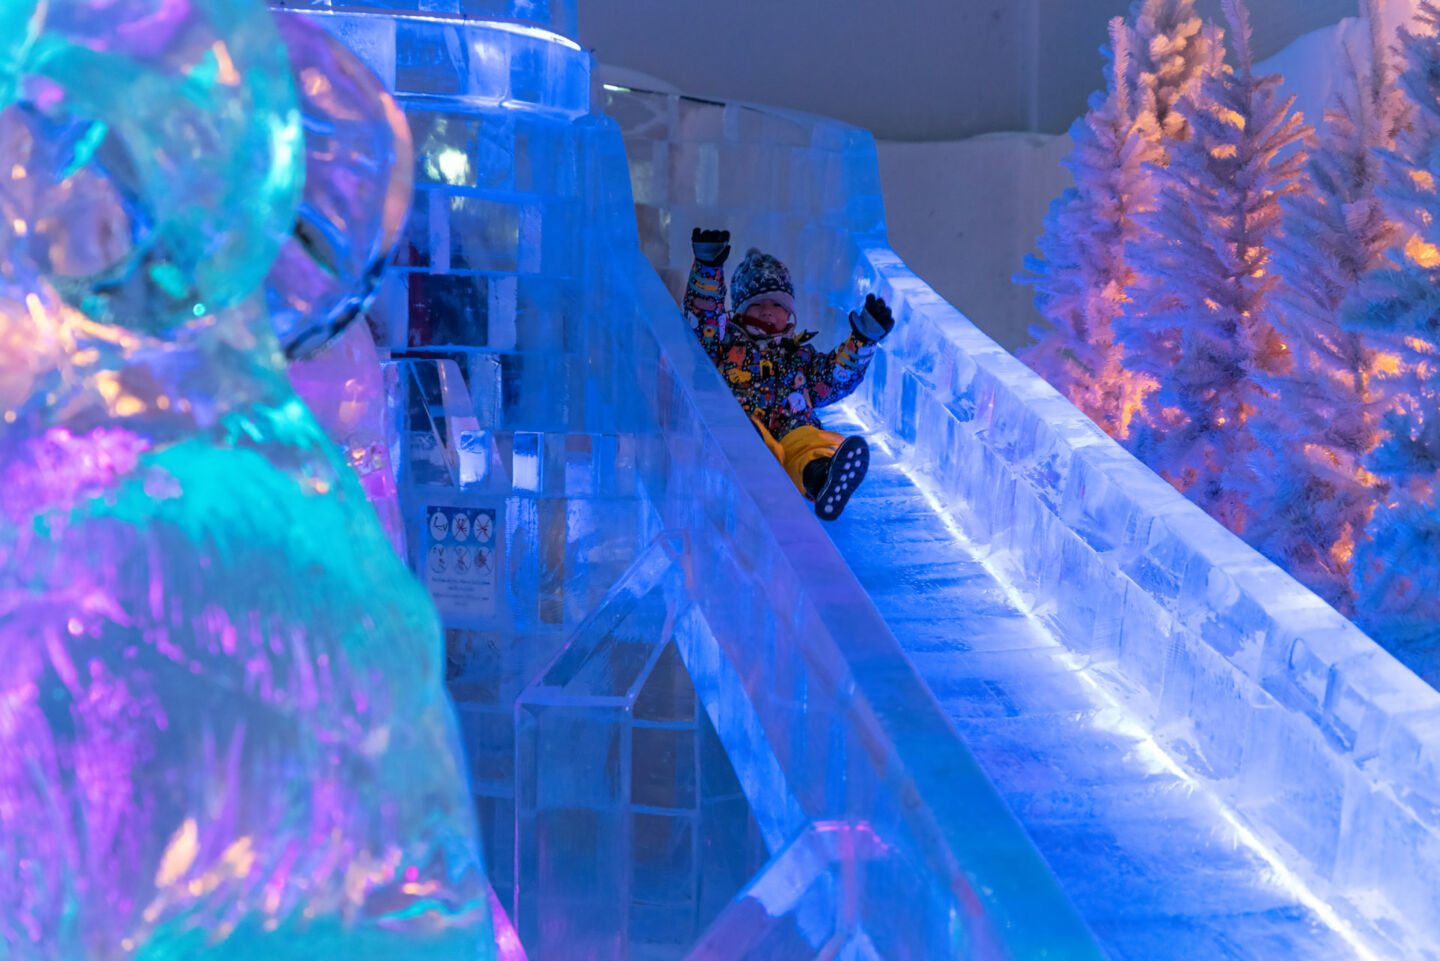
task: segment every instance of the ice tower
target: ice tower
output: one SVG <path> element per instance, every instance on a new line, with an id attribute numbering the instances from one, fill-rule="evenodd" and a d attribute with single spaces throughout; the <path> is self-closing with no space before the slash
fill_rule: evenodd
<path id="1" fill-rule="evenodd" d="M 575 3 L 411 4 L 317 5 L 277 15 L 309 17 L 345 41 L 387 82 L 408 117 L 416 150 L 415 196 L 405 241 L 370 317 L 379 331 L 396 430 L 392 453 L 399 471 L 410 561 L 429 588 L 445 622 L 451 681 L 470 753 L 470 772 L 497 891 L 509 905 L 514 854 L 513 709 L 519 690 L 540 672 L 565 635 L 619 576 L 643 539 L 646 522 L 633 483 L 633 448 L 620 444 L 615 379 L 598 374 L 607 349 L 582 243 L 593 209 L 597 118 L 589 116 L 589 57 L 574 40 Z"/>

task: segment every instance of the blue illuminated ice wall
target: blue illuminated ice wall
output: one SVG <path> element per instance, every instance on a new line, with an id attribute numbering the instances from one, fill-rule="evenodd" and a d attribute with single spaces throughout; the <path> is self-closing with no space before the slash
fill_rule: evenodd
<path id="1" fill-rule="evenodd" d="M 1394 957 L 1422 956 L 1434 834 L 1425 812 L 1431 695 L 1286 580 L 1255 599 L 1252 588 L 1279 575 L 1216 534 L 904 269 L 886 248 L 872 145 L 861 131 L 774 112 L 613 91 L 606 105 L 627 132 L 633 199 L 614 125 L 588 111 L 587 60 L 573 45 L 526 28 L 445 18 L 322 15 L 394 84 L 415 128 L 421 184 L 402 270 L 375 313 L 386 329 L 412 556 L 446 617 L 452 671 L 495 880 L 536 957 L 571 957 L 580 938 L 598 956 L 734 957 L 765 950 L 816 953 L 833 935 L 853 956 L 1092 957 L 1098 949 L 988 781 L 1004 771 L 978 766 L 910 659 L 856 577 L 860 557 L 808 517 L 690 338 L 670 296 L 637 254 L 635 232 L 674 293 L 688 263 L 688 228 L 715 221 L 779 253 L 798 269 L 801 311 L 831 335 L 844 308 L 870 288 L 900 304 L 904 328 L 882 355 L 852 416 L 917 480 L 890 500 L 969 541 L 1017 611 L 1008 630 L 1042 630 L 1052 646 L 1082 654 L 1085 680 L 1111 683 L 1120 715 L 1189 791 L 1220 799 L 1210 821 L 1264 840 L 1255 876 L 1280 869 L 1305 895 L 1265 904 L 1266 924 L 1244 927 L 1245 906 L 1168 905 L 1119 885 L 1087 896 L 1085 917 L 1115 957 L 1148 956 L 1113 933 L 1134 919 L 1114 910 L 1140 901 L 1152 947 L 1192 928 L 1234 925 L 1226 950 L 1251 958 L 1315 925 L 1331 933 L 1297 956 L 1350 956 L 1356 944 L 1380 943 Z M 774 856 L 743 895 L 721 910 L 712 894 L 748 869 L 746 848 L 721 872 L 705 857 L 707 830 L 729 817 Z M 1410 863 L 1391 876 L 1360 856 L 1368 843 Z M 1127 873 L 1112 863 L 1110 876 L 1153 892 L 1161 867 Z M 1081 808 L 1107 786 L 1090 782 L 1069 791 Z M 937 636 L 930 664 L 961 662 Z M 1348 694 L 1344 679 L 1369 672 L 1367 695 Z M 718 771 L 719 783 L 684 788 L 701 771 Z M 743 818 L 729 804 L 736 784 L 746 797 Z M 948 644 L 970 651 L 963 622 Z M 1038 755 L 1020 743 L 1009 753 L 1032 764 Z"/>
<path id="2" fill-rule="evenodd" d="M 1027 955 L 1048 944 L 1061 957 L 1093 957 L 1091 943 L 1023 835 L 959 744 L 852 579 L 838 609 L 827 582 L 849 577 L 812 519 L 774 529 L 754 498 L 794 511 L 784 480 L 747 457 L 732 465 L 726 449 L 748 450 L 751 431 L 683 330 L 673 301 L 638 252 L 622 141 L 613 121 L 586 112 L 588 59 L 570 43 L 513 24 L 336 12 L 314 15 L 390 79 L 410 118 L 417 148 L 417 210 L 395 280 L 373 313 L 385 330 L 412 561 L 446 618 L 452 679 L 494 881 L 535 957 L 681 957 L 715 919 L 795 952 L 838 948 L 902 957 Z M 770 856 L 782 853 L 759 888 L 768 926 L 755 923 L 756 898 L 729 901 Z M 648 654 L 591 675 L 569 670 L 643 648 Z M 810 560 L 797 566 L 780 545 L 804 530 Z M 605 623 L 652 624 L 625 647 Z M 921 778 L 945 810 L 907 802 Z M 603 733 L 552 738 L 551 720 Z M 665 526 L 690 532 L 678 549 L 669 538 L 646 550 Z M 865 697 L 857 697 L 852 659 L 866 659 Z M 746 956 L 745 940 L 719 935 L 728 956 Z M 520 742 L 510 726 L 524 688 Z M 979 835 L 961 827 L 978 816 L 988 825 Z M 516 755 L 547 760 L 515 771 Z M 627 615 L 632 594 L 649 599 Z"/>
<path id="3" fill-rule="evenodd" d="M 642 535 L 642 511 L 633 487 L 610 467 L 622 455 L 602 397 L 586 375 L 584 265 L 579 246 L 590 167 L 586 145 L 597 123 L 588 117 L 589 59 L 577 44 L 536 24 L 467 20 L 441 12 L 411 16 L 336 10 L 304 13 L 342 39 L 382 76 L 408 115 L 416 150 L 416 194 L 406 237 L 370 317 L 378 328 L 401 440 L 391 454 L 400 471 L 410 561 L 430 589 L 446 626 L 451 682 L 470 756 L 470 775 L 498 895 L 509 905 L 513 859 L 513 702 L 521 687 L 541 670 L 565 634 L 623 570 Z"/>

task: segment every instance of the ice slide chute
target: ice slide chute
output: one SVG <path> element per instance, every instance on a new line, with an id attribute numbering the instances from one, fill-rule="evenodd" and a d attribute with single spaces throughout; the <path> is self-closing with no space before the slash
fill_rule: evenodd
<path id="1" fill-rule="evenodd" d="M 905 269 L 886 245 L 873 146 L 862 131 L 775 111 L 619 90 L 605 91 L 604 116 L 587 104 L 588 60 L 573 42 L 526 25 L 374 11 L 320 15 L 393 83 L 418 144 L 416 212 L 397 272 L 373 314 L 386 348 L 411 561 L 440 604 L 492 881 L 535 958 L 565 957 L 583 933 L 592 957 L 746 957 L 780 945 L 839 957 L 1422 957 L 1433 936 L 1436 694 L 1139 466 Z M 689 334 L 676 306 L 692 226 L 712 223 L 780 255 L 795 269 L 801 313 L 831 335 L 842 312 L 871 289 L 901 308 L 902 326 L 881 352 L 865 388 L 839 415 L 872 436 L 875 475 L 836 528 L 809 517 Z M 747 849 L 717 869 L 704 825 L 737 784 L 768 862 L 751 866 Z M 459 516 L 487 533 L 484 571 L 428 563 L 478 555 L 453 533 Z M 577 901 L 575 881 L 620 885 L 623 900 Z M 608 733 L 554 734 L 602 711 Z M 720 790 L 682 786 L 703 770 L 719 772 Z"/>
<path id="2" fill-rule="evenodd" d="M 957 730 L 1024 825 L 1107 954 L 1116 957 L 1431 958 L 1437 846 L 1435 728 L 1440 697 L 1348 622 L 1145 469 L 910 272 L 885 243 L 873 143 L 861 131 L 776 110 L 611 88 L 604 107 L 626 133 L 642 247 L 673 293 L 683 289 L 690 226 L 727 226 L 742 246 L 758 245 L 794 265 L 802 322 L 831 336 L 867 291 L 886 296 L 902 319 L 861 389 L 831 416 L 835 428 L 866 432 L 878 454 L 867 485 L 828 534 Z"/>

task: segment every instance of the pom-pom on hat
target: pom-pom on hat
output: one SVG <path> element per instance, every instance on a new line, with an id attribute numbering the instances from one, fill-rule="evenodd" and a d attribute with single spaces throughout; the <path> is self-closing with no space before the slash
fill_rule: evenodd
<path id="1" fill-rule="evenodd" d="M 780 260 L 755 248 L 750 248 L 735 272 L 732 285 L 732 299 L 735 315 L 741 315 L 752 304 L 761 299 L 770 299 L 784 306 L 793 317 L 795 313 L 794 290 L 788 269 Z"/>

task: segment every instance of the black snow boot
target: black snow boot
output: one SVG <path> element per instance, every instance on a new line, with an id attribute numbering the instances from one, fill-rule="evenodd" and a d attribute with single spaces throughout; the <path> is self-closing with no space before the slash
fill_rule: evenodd
<path id="1" fill-rule="evenodd" d="M 819 458 L 805 466 L 802 477 L 807 493 L 814 499 L 816 515 L 822 520 L 833 521 L 839 517 L 848 501 L 867 473 L 869 458 L 869 447 L 863 437 L 854 436 L 844 439 L 831 458 Z"/>

